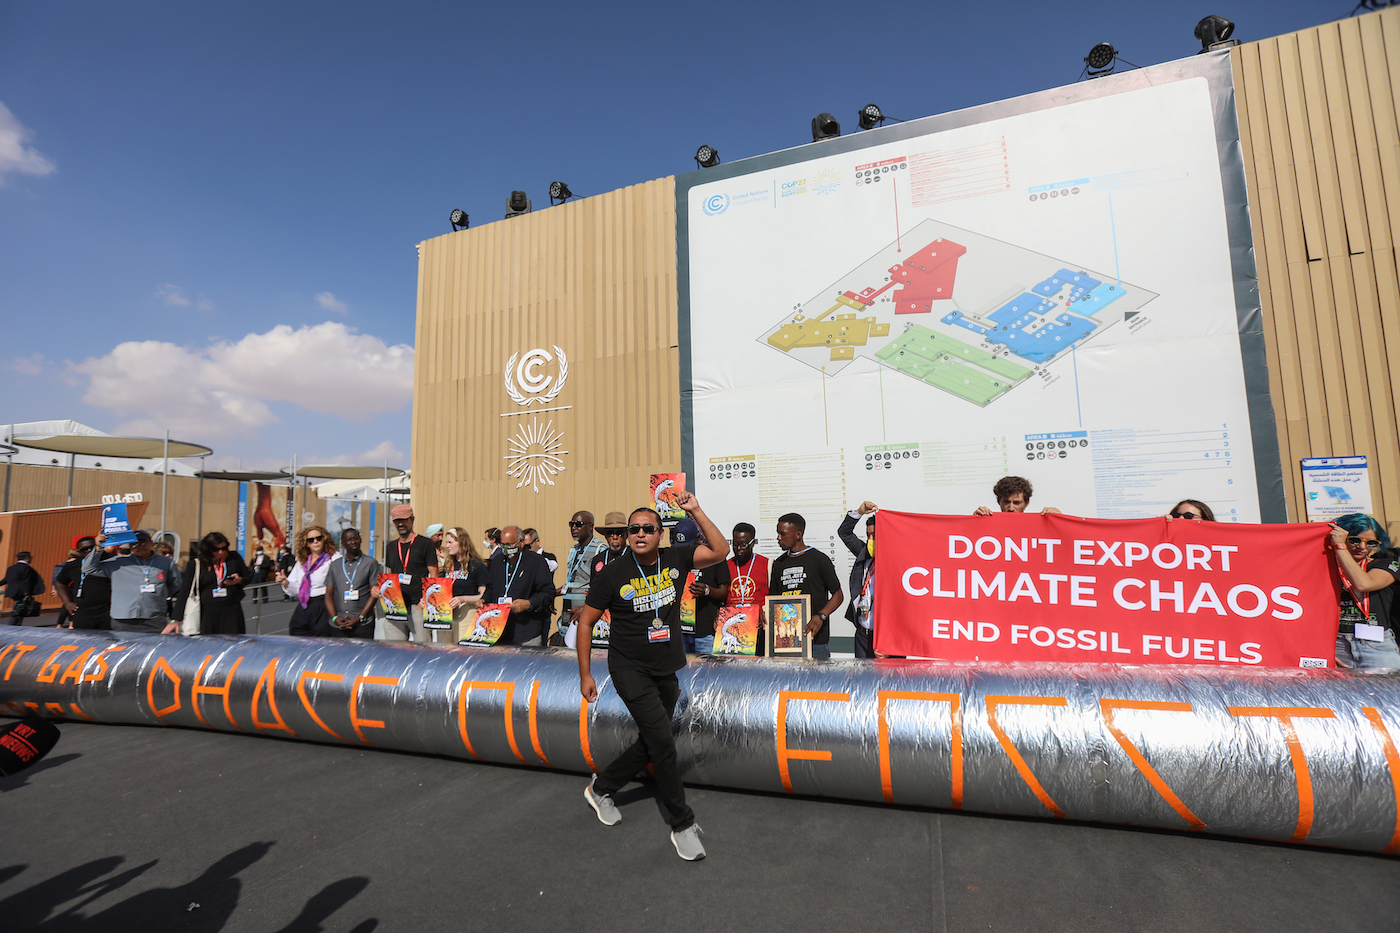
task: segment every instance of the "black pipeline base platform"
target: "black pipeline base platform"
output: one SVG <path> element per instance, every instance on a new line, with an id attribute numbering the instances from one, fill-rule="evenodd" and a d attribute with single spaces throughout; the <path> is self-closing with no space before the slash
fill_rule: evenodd
<path id="1" fill-rule="evenodd" d="M 0 925 L 7 933 L 111 931 L 547 931 L 551 933 L 653 931 L 1107 931 L 1264 930 L 1392 931 L 1400 928 L 1400 859 L 1149 831 L 894 808 L 699 788 L 688 791 L 711 857 L 695 864 L 677 859 L 649 785 L 633 785 L 619 796 L 623 823 L 604 828 L 582 801 L 584 778 L 525 769 L 186 730 L 67 723 L 55 752 L 28 773 L 0 781 Z"/>

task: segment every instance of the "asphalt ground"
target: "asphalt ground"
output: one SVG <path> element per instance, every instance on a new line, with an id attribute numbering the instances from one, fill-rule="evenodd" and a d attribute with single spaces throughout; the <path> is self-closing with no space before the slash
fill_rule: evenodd
<path id="1" fill-rule="evenodd" d="M 0 929 L 7 931 L 477 931 L 801 930 L 806 931 L 1111 931 L 1256 930 L 1392 931 L 1400 928 L 1400 859 L 1185 834 L 871 805 L 697 787 L 687 790 L 710 854 L 691 864 L 676 857 L 650 784 L 634 784 L 618 795 L 623 822 L 605 828 L 582 800 L 584 777 L 531 769 L 174 728 L 61 723 L 62 739 L 45 761 L 0 783 Z"/>

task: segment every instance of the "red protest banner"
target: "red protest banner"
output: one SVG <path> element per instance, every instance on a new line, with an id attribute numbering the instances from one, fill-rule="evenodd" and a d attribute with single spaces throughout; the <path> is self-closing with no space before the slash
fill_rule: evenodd
<path id="1" fill-rule="evenodd" d="M 1338 573 L 1327 544 L 1326 524 L 1248 525 L 1152 519 L 1104 520 L 1054 514 L 1000 513 L 989 516 L 938 516 L 880 510 L 880 547 L 876 550 L 875 647 L 880 653 L 956 660 L 1244 665 L 1268 667 L 1332 667 L 1338 620 Z"/>

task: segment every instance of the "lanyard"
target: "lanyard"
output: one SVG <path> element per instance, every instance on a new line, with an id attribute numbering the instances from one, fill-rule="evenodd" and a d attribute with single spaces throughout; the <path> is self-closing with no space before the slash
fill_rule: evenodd
<path id="1" fill-rule="evenodd" d="M 586 552 L 593 546 L 594 539 L 591 539 L 587 545 L 580 546 L 576 545 L 578 553 L 570 563 L 566 575 L 566 590 L 572 587 L 572 583 L 573 577 Z"/>
<path id="2" fill-rule="evenodd" d="M 216 576 L 216 586 L 222 586 L 223 580 L 226 575 L 226 563 L 221 561 L 212 568 Z"/>
<path id="3" fill-rule="evenodd" d="M 153 558 L 150 563 L 142 564 L 141 559 L 132 557 L 141 569 L 143 574 L 143 582 L 149 583 L 149 570 L 153 563 Z"/>
<path id="4" fill-rule="evenodd" d="M 514 579 L 518 575 L 523 559 L 523 552 L 517 552 L 516 563 L 515 568 L 513 572 L 509 570 L 509 563 L 507 559 L 506 564 L 506 580 L 503 598 L 510 599 L 509 591 Z"/>
<path id="5" fill-rule="evenodd" d="M 865 595 L 869 588 L 873 573 L 873 558 L 870 566 L 867 570 L 864 576 L 861 592 L 858 597 L 858 599 Z"/>
<path id="6" fill-rule="evenodd" d="M 646 596 L 653 597 L 654 602 L 655 591 L 650 580 L 640 564 L 635 552 L 631 552 L 636 566 L 647 588 Z M 658 550 L 657 559 L 657 565 L 658 577 L 662 572 L 662 562 Z M 653 613 L 659 620 L 659 606 L 653 605 Z"/>
<path id="7" fill-rule="evenodd" d="M 347 561 L 342 558 L 342 573 L 345 578 L 347 588 L 352 588 L 353 584 L 352 579 L 353 575 L 350 569 L 351 565 L 357 565 L 363 554 L 362 554 L 353 561 Z"/>
<path id="8" fill-rule="evenodd" d="M 745 566 L 745 572 L 741 574 L 737 574 L 738 568 L 737 560 L 735 564 L 736 573 L 743 582 L 740 590 L 741 598 L 746 598 L 752 589 L 752 571 L 757 560 L 757 555 L 750 554 L 749 560 Z M 748 605 L 751 603 L 741 603 L 735 605 Z"/>
<path id="9" fill-rule="evenodd" d="M 1354 603 L 1359 603 L 1366 618 L 1370 619 L 1369 607 L 1370 593 L 1367 593 L 1363 596 L 1358 594 L 1344 572 L 1339 566 L 1339 574 L 1341 577 L 1343 585 L 1351 596 Z M 1361 569 L 1366 572 L 1369 558 L 1363 558 L 1360 563 Z"/>
<path id="10" fill-rule="evenodd" d="M 397 543 L 398 549 L 398 553 L 400 557 L 400 572 L 407 572 L 406 564 L 403 547 L 403 542 L 401 538 Z M 416 533 L 410 535 L 409 542 L 409 555 L 411 556 L 412 546 L 417 537 Z"/>

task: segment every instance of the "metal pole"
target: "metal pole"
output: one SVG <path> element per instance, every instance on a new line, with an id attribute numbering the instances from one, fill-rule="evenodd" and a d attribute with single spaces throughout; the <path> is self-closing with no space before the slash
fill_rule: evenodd
<path id="1" fill-rule="evenodd" d="M 163 459 L 160 528 L 157 535 L 157 540 L 164 540 L 163 536 L 166 529 L 166 514 L 168 463 L 169 431 L 168 428 L 165 432 Z"/>
<path id="2" fill-rule="evenodd" d="M 70 452 L 70 468 L 68 480 L 67 501 L 67 506 L 72 507 L 72 500 L 74 469 L 76 455 Z"/>
<path id="3" fill-rule="evenodd" d="M 7 445 L 10 451 L 7 457 L 7 465 L 4 490 L 4 496 L 3 511 L 8 512 L 10 509 L 10 491 L 14 449 L 13 441 L 14 435 L 14 424 L 10 424 L 7 433 Z"/>
<path id="4" fill-rule="evenodd" d="M 199 484 L 199 498 L 197 528 L 197 538 L 202 538 L 202 519 L 204 478 L 205 466 L 205 457 L 201 456 Z"/>
<path id="5" fill-rule="evenodd" d="M 289 490 L 289 494 L 291 502 L 292 516 L 291 527 L 288 535 L 295 538 L 297 523 L 299 519 L 296 493 L 297 489 L 297 458 L 295 453 L 292 459 L 292 469 L 291 486 Z"/>
<path id="6" fill-rule="evenodd" d="M 389 515 L 391 498 L 389 494 L 387 467 L 387 460 L 384 460 L 384 495 L 385 499 L 384 522 L 384 552 L 387 562 L 387 547 L 389 540 L 388 532 L 389 526 Z"/>

